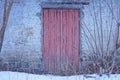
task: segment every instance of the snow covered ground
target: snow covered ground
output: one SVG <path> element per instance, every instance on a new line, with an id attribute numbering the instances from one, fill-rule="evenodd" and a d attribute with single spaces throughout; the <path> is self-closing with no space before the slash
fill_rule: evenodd
<path id="1" fill-rule="evenodd" d="M 0 72 L 0 80 L 120 80 L 120 74 L 111 74 L 109 78 L 107 75 L 104 75 L 101 77 L 95 74 L 91 75 L 85 75 L 88 77 L 83 76 L 83 75 L 69 76 L 60 76 L 46 75 L 38 75 L 25 73 L 13 72 L 7 71 L 4 71 Z"/>

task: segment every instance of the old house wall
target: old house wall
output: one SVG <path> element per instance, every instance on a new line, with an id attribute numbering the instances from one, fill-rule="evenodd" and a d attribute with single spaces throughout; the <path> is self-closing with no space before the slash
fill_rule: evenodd
<path id="1" fill-rule="evenodd" d="M 42 26 L 40 15 L 41 8 L 39 4 L 35 0 L 29 1 L 19 0 L 15 0 L 15 2 L 12 8 L 12 10 L 9 19 L 8 26 L 5 33 L 4 41 L 1 54 L 2 57 L 5 58 L 6 62 L 10 62 L 12 66 L 17 67 L 21 66 L 21 68 L 26 68 L 24 69 L 30 68 L 39 69 L 38 71 L 43 69 L 42 66 L 42 48 L 42 33 L 41 35 L 42 30 Z"/>
<path id="2" fill-rule="evenodd" d="M 42 49 L 42 35 L 43 37 L 42 30 L 42 14 L 41 9 L 42 11 L 41 3 L 49 1 L 49 2 L 54 1 L 62 2 L 62 0 L 20 0 L 15 0 L 10 16 L 7 29 L 6 30 L 1 56 L 2 56 L 6 59 L 8 59 L 7 61 L 15 62 L 17 59 L 21 60 L 21 66 L 25 68 L 34 68 L 38 69 L 43 70 Z M 80 23 L 81 31 L 81 35 L 80 33 L 81 39 L 81 50 L 80 55 L 83 60 L 86 60 L 87 56 L 85 56 L 92 53 L 92 52 L 91 45 L 90 47 L 89 41 L 90 41 L 94 46 L 94 43 L 89 33 L 90 32 L 94 37 L 94 31 L 97 33 L 97 29 L 96 28 L 94 29 L 94 27 L 98 24 L 98 26 L 102 26 L 100 25 L 99 24 L 101 23 L 100 14 L 100 5 L 99 0 L 81 0 L 84 1 L 89 1 L 90 4 L 88 5 L 82 6 L 85 7 L 81 9 L 81 25 Z M 103 33 L 104 40 L 103 44 L 107 44 L 106 42 L 108 39 L 108 35 L 110 31 L 110 27 L 106 27 L 111 25 L 110 22 L 113 21 L 112 30 L 115 30 L 116 28 L 115 17 L 118 20 L 117 14 L 118 15 L 117 9 L 118 5 L 117 6 L 119 0 L 107 0 L 111 7 L 112 6 L 113 12 L 112 14 L 111 10 L 110 10 L 108 5 L 107 6 L 105 1 L 103 0 L 101 6 L 102 21 Z M 112 49 L 113 47 L 114 39 L 115 38 L 111 37 L 111 45 L 113 45 L 109 47 Z M 96 35 L 96 41 L 98 45 L 99 45 L 98 39 L 98 35 Z M 0 11 L 1 9 L 3 14 L 3 9 L 2 11 L 3 6 L 0 5 L 0 9 Z M 0 19 L 2 22 L 2 14 L 0 14 Z M 89 38 L 89 40 L 88 42 L 88 40 L 86 36 L 87 34 Z M 111 17 L 114 13 L 115 18 Z M 86 25 L 89 30 L 89 31 L 85 28 Z M 4 2 L 0 1 L 0 4 L 2 3 Z M 64 1 L 70 1 L 68 0 L 63 0 Z M 95 22 L 97 19 L 97 24 Z M 14 65 L 18 64 L 17 62 L 16 64 L 12 64 Z M 111 34 L 114 35 L 114 32 Z M 73 1 L 77 1 L 79 0 L 75 0 Z M 15 60 L 10 60 L 12 59 L 14 59 Z M 70 0 L 72 1 L 74 0 Z M 1 23 L 0 25 L 1 27 Z M 99 47 L 101 46 L 97 46 Z M 104 45 L 103 47 L 105 47 Z M 112 5 L 111 4 L 112 3 Z"/>

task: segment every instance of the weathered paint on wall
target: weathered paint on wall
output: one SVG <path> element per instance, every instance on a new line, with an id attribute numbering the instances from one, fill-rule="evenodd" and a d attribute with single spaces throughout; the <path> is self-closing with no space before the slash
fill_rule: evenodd
<path id="1" fill-rule="evenodd" d="M 77 0 L 16 0 L 13 6 L 10 16 L 7 29 L 6 30 L 3 46 L 2 51 L 2 56 L 6 56 L 10 57 L 21 55 L 24 60 L 26 60 L 26 62 L 34 62 L 38 61 L 41 66 L 43 66 L 41 60 L 42 62 L 42 38 L 43 34 L 42 29 L 42 14 L 41 9 L 42 11 L 41 3 L 44 2 L 60 2 L 65 1 L 63 2 L 70 1 L 79 1 Z M 96 31 L 98 30 L 94 30 L 94 26 L 96 25 L 94 21 L 95 21 L 95 15 L 96 15 L 98 23 L 100 22 L 100 18 L 99 14 L 100 10 L 99 3 L 100 0 L 80 0 L 83 1 L 89 1 L 90 3 L 90 4 L 83 7 L 85 8 L 80 10 L 82 11 L 81 14 L 82 14 L 81 19 L 81 27 L 85 29 L 85 25 L 82 23 L 85 23 L 89 30 L 89 31 L 86 30 L 85 30 L 88 37 L 90 37 L 89 40 L 90 41 L 94 44 L 94 43 L 89 34 L 88 34 L 89 32 L 90 31 L 92 35 L 94 35 L 94 31 L 98 32 Z M 109 26 L 111 25 L 106 23 L 109 23 L 110 23 L 111 19 L 112 19 L 114 23 L 112 26 L 112 30 L 115 30 L 116 23 L 114 18 L 111 18 L 111 17 L 114 13 L 115 18 L 119 20 L 118 17 L 117 6 L 120 6 L 120 4 L 117 2 L 120 2 L 120 0 L 108 0 L 105 2 L 106 1 L 102 0 L 101 8 L 101 12 L 103 20 L 102 23 L 104 28 L 103 32 L 107 34 L 105 35 L 104 36 L 104 44 L 106 44 L 107 36 L 108 38 L 107 32 L 110 32 L 110 28 L 108 29 L 107 30 L 106 24 Z M 86 55 L 85 53 L 91 53 L 91 47 L 88 46 L 88 41 L 85 36 L 84 30 L 82 28 L 81 31 L 82 31 L 80 36 L 81 38 L 81 57 L 85 59 Z M 2 17 L 3 11 L 2 9 L 3 7 L 4 6 L 0 5 L 0 9 L 1 13 L 0 16 L 0 21 L 2 21 Z M 112 3 L 113 13 L 110 10 L 108 5 L 106 5 L 106 2 L 110 3 L 110 4 Z M 113 40 L 111 43 L 112 46 L 110 46 L 112 50 L 112 48 L 114 40 L 113 38 L 110 39 Z M 3 4 L 2 0 L 1 2 L 0 0 L 0 4 Z M 1 27 L 1 23 L 0 25 Z M 116 5 L 117 4 L 119 5 Z M 97 35 L 96 36 L 97 38 Z"/>
<path id="2" fill-rule="evenodd" d="M 12 9 L 11 14 L 9 18 L 8 26 L 6 30 L 3 46 L 1 55 L 4 57 L 8 57 L 6 59 L 12 58 L 13 60 L 16 56 L 16 59 L 21 58 L 22 58 L 22 61 L 25 62 L 25 66 L 28 62 L 30 63 L 29 67 L 30 67 L 34 66 L 32 65 L 33 63 L 35 67 L 42 67 L 42 50 L 41 46 L 43 45 L 41 44 L 42 38 L 42 34 L 41 36 L 42 28 L 41 30 L 42 26 L 40 25 L 42 25 L 40 16 L 38 14 L 40 13 L 41 9 L 40 4 L 35 1 L 34 0 L 29 2 L 30 1 L 20 1 L 18 0 L 19 2 L 16 1 L 13 6 Z M 1 13 L 0 15 L 1 17 Z M 18 56 L 20 57 L 17 57 Z M 23 65 L 24 67 L 24 64 Z"/>

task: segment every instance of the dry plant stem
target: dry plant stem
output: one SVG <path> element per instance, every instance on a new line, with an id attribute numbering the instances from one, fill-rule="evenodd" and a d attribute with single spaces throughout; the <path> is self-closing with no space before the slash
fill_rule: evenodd
<path id="1" fill-rule="evenodd" d="M 114 14 L 113 10 L 110 5 L 107 1 L 108 0 L 104 0 L 107 5 L 107 7 L 108 7 L 110 11 L 113 16 L 112 16 L 114 20 L 115 18 L 116 25 L 118 23 L 117 19 Z"/>
<path id="2" fill-rule="evenodd" d="M 5 0 L 4 5 L 4 9 L 3 22 L 2 27 L 0 31 L 0 52 L 1 52 L 3 41 L 5 32 L 7 25 L 9 16 L 14 2 L 14 0 L 10 0 L 8 7 L 7 4 L 7 0 Z"/>
<path id="3" fill-rule="evenodd" d="M 92 39 L 94 43 L 95 44 L 93 44 L 92 43 L 91 41 L 91 46 L 92 44 L 93 46 L 93 50 L 94 50 L 94 54 L 98 53 L 96 52 L 100 53 L 97 46 L 96 42 L 94 37 L 88 28 L 85 22 L 83 20 L 83 24 L 86 29 L 90 35 L 90 36 Z M 84 29 L 84 32 L 87 36 L 87 32 L 86 34 Z M 94 45 L 95 45 L 95 49 L 94 46 Z"/>
<path id="4" fill-rule="evenodd" d="M 99 26 L 97 21 L 98 21 L 95 10 L 95 4 L 94 0 L 93 1 L 93 10 L 94 14 L 93 12 L 95 21 L 97 32 L 98 33 L 96 33 L 98 37 L 97 37 L 99 41 L 99 46 L 100 44 L 100 35 Z M 101 56 L 101 51 L 100 54 Z"/>
<path id="5" fill-rule="evenodd" d="M 98 52 L 99 54 L 100 52 L 97 45 L 96 38 L 96 27 L 94 23 L 93 23 L 94 27 L 94 36 L 93 34 L 94 38 L 95 42 L 94 40 L 95 44 L 95 45 L 96 53 Z M 92 13 L 92 11 L 89 6 L 90 17 L 91 15 L 93 22 L 94 22 L 95 22 L 94 17 Z"/>
<path id="6" fill-rule="evenodd" d="M 113 19 L 111 20 L 110 31 L 108 35 L 108 38 L 106 51 L 106 55 L 108 56 L 109 54 L 108 50 L 109 51 L 110 42 L 111 42 L 112 30 L 113 23 Z M 107 26 L 106 25 L 106 27 L 107 27 Z"/>
<path id="7" fill-rule="evenodd" d="M 3 22 L 2 27 L 0 31 L 0 51 L 1 53 L 2 44 L 4 35 L 2 34 L 4 34 L 4 30 L 6 23 L 6 18 L 7 6 L 7 0 L 5 0 L 4 5 L 4 9 Z"/>
<path id="8" fill-rule="evenodd" d="M 90 40 L 88 36 L 83 27 L 80 28 L 82 28 L 85 35 L 85 36 L 89 42 L 89 43 L 91 47 L 95 54 L 95 52 L 94 47 L 91 41 L 88 40 Z"/>
<path id="9" fill-rule="evenodd" d="M 100 42 L 101 52 L 101 54 L 102 58 L 104 53 L 103 52 L 103 26 L 102 19 L 103 21 L 102 15 L 102 11 L 101 6 L 102 8 L 101 4 L 101 0 L 99 0 L 99 4 L 100 14 L 100 29 L 101 41 L 100 40 L 101 44 Z M 104 58 L 103 57 L 103 59 L 104 59 Z"/>
<path id="10" fill-rule="evenodd" d="M 119 37 L 119 25 L 117 25 L 116 34 L 115 47 L 115 48 L 112 53 L 111 58 L 112 56 L 111 60 L 112 58 L 112 66 L 111 64 L 109 73 L 112 73 L 113 71 L 113 69 L 116 63 L 115 64 L 115 59 L 116 53 L 118 49 L 119 47 L 120 49 L 119 43 L 118 45 Z"/>
<path id="11" fill-rule="evenodd" d="M 109 48 L 111 40 L 112 30 L 113 23 L 113 19 L 111 18 L 110 21 L 109 25 L 110 27 L 110 31 L 108 33 L 108 39 L 106 47 L 105 57 L 107 58 L 110 54 L 110 49 Z M 105 65 L 105 69 L 108 70 L 106 72 L 110 71 L 109 70 L 109 68 L 108 68 L 110 63 L 112 62 L 110 61 L 109 63 L 108 60 L 107 60 L 104 65 Z M 112 3 L 111 1 L 112 11 L 113 9 Z M 112 15 L 111 17 L 113 17 L 113 16 L 114 15 L 110 13 L 110 15 Z M 107 25 L 106 23 L 107 30 L 109 30 Z"/>

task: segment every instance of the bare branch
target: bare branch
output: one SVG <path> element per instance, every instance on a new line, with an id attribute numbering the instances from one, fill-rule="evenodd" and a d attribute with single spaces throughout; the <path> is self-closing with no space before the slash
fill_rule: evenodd
<path id="1" fill-rule="evenodd" d="M 4 10 L 3 21 L 2 27 L 0 31 L 0 53 L 2 48 L 4 36 L 7 25 L 9 16 L 14 2 L 14 0 L 10 0 L 8 7 L 7 4 L 7 0 L 5 0 L 4 6 Z"/>

